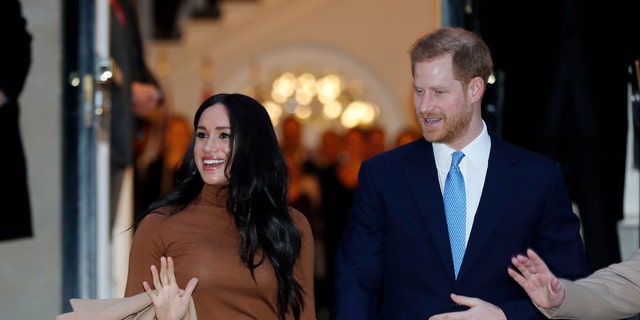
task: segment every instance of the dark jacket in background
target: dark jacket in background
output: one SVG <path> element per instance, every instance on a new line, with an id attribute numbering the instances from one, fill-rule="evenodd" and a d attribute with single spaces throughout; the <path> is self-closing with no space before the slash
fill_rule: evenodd
<path id="1" fill-rule="evenodd" d="M 20 2 L 16 0 L 1 0 L 0 5 L 0 41 L 2 45 L 0 49 L 0 88 L 5 94 L 8 99 L 8 103 L 0 107 L 0 150 L 3 150 L 3 154 L 0 158 L 0 213 L 4 221 L 0 224 L 0 240 L 6 240 L 33 236 L 31 217 L 31 211 L 26 168 L 26 161 L 21 138 L 19 118 L 20 109 L 18 99 L 26 80 L 31 62 L 31 44 L 32 38 L 26 27 L 26 21 L 22 15 Z"/>

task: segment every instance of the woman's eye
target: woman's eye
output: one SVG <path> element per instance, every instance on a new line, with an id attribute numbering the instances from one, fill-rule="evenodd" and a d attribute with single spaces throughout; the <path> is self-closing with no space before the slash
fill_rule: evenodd
<path id="1" fill-rule="evenodd" d="M 197 138 L 207 138 L 207 134 L 203 132 L 197 132 L 196 135 Z"/>

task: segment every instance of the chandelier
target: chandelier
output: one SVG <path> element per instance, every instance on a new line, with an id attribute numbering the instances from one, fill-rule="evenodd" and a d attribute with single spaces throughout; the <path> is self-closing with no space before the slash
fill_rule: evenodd
<path id="1" fill-rule="evenodd" d="M 301 121 L 308 122 L 320 122 L 336 124 L 343 128 L 362 127 L 368 127 L 373 125 L 379 115 L 379 107 L 374 103 L 361 99 L 364 89 L 361 81 L 345 79 L 335 72 L 328 72 L 321 75 L 317 75 L 309 71 L 304 71 L 297 73 L 286 71 L 277 74 L 265 85 L 259 86 L 258 96 L 268 112 L 274 125 L 277 126 L 281 118 L 292 114 Z"/>

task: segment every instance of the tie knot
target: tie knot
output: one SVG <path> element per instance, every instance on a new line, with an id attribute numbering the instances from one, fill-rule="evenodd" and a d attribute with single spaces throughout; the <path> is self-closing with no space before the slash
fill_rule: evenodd
<path id="1" fill-rule="evenodd" d="M 452 160 L 451 167 L 457 167 L 464 156 L 464 153 L 460 151 L 456 151 L 452 153 Z"/>

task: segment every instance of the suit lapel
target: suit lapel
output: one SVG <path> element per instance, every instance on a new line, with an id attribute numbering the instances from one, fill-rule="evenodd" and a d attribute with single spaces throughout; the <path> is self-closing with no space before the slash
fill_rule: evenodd
<path id="1" fill-rule="evenodd" d="M 419 210 L 420 218 L 428 231 L 428 235 L 433 238 L 437 250 L 442 262 L 450 271 L 453 278 L 453 269 L 452 258 L 444 210 L 444 206 L 437 173 L 433 152 L 432 145 L 424 140 L 420 140 L 419 142 L 414 144 L 412 149 L 407 152 L 407 164 L 404 170 L 404 174 L 413 198 Z"/>
<path id="2" fill-rule="evenodd" d="M 475 217 L 474 222 L 459 275 L 459 278 L 464 276 L 465 271 L 471 266 L 481 253 L 498 224 L 504 214 L 508 214 L 505 209 L 513 191 L 518 183 L 517 175 L 514 171 L 514 165 L 517 160 L 509 156 L 506 151 L 506 146 L 503 142 L 492 138 L 492 145 L 489 158 L 488 168 L 480 201 Z"/>

